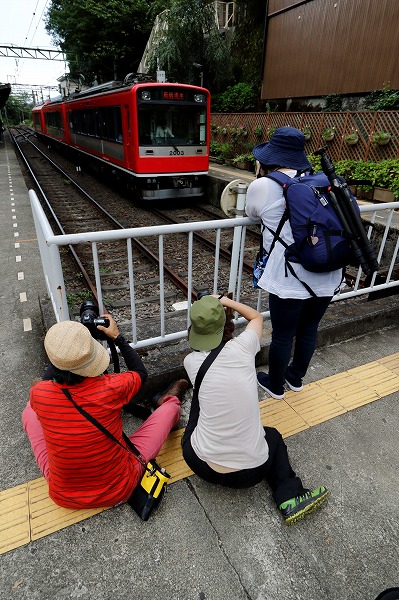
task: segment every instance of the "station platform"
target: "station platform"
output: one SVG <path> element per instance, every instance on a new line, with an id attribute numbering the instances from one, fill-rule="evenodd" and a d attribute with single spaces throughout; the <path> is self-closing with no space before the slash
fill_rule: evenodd
<path id="1" fill-rule="evenodd" d="M 360 319 L 352 303 L 347 312 L 341 309 L 340 328 L 333 326 L 334 315 L 328 317 L 302 393 L 287 392 L 284 402 L 269 399 L 259 390 L 263 423 L 278 427 L 285 437 L 293 466 L 309 488 L 324 484 L 330 491 L 329 503 L 294 527 L 287 527 L 275 507 L 266 483 L 247 490 L 228 490 L 209 485 L 183 469 L 178 453 L 180 431 L 173 432 L 162 453 L 161 465 L 175 455 L 169 467 L 175 478 L 159 510 L 144 524 L 127 505 L 71 519 L 71 511 L 66 511 L 56 519 L 40 506 L 46 491 L 21 424 L 21 413 L 27 401 L 31 381 L 45 370 L 46 359 L 43 347 L 44 326 L 40 300 L 46 292 L 27 190 L 12 144 L 6 139 L 0 146 L 0 204 L 2 209 L 0 254 L 2 312 L 0 350 L 3 360 L 3 384 L 0 389 L 1 417 L 0 553 L 0 593 L 3 598 L 54 600 L 81 598 L 92 600 L 275 600 L 287 597 L 302 600 L 373 600 L 381 590 L 399 585 L 399 503 L 399 446 L 398 442 L 399 396 L 399 332 L 395 298 L 387 298 L 368 308 L 368 318 Z M 23 540 L 10 545 L 12 524 L 21 517 Z M 127 434 L 139 424 L 130 414 L 123 415 Z M 22 518 L 16 502 L 23 488 L 24 507 Z M 165 370 L 162 377 L 175 376 Z M 189 392 L 184 404 L 191 402 Z"/>

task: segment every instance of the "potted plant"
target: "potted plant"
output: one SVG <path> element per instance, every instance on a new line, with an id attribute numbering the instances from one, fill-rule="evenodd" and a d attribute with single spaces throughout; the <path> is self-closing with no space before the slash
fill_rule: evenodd
<path id="1" fill-rule="evenodd" d="M 333 140 L 335 134 L 334 127 L 327 127 L 327 128 L 323 130 L 321 136 L 324 141 L 329 141 Z"/>
<path id="2" fill-rule="evenodd" d="M 311 131 L 309 127 L 304 127 L 302 130 L 303 133 L 305 138 L 305 141 L 308 141 L 311 137 Z"/>
<path id="3" fill-rule="evenodd" d="M 268 130 L 268 136 L 270 139 L 276 130 L 278 128 L 274 126 L 271 126 Z"/>
<path id="4" fill-rule="evenodd" d="M 354 129 L 353 129 L 351 133 L 344 136 L 344 138 L 345 142 L 349 145 L 354 145 L 358 142 L 359 138 L 358 131 Z"/>
<path id="5" fill-rule="evenodd" d="M 262 137 L 263 131 L 263 129 L 261 125 L 259 125 L 254 128 L 253 132 L 256 137 Z"/>
<path id="6" fill-rule="evenodd" d="M 391 139 L 391 135 L 389 132 L 385 132 L 381 130 L 379 130 L 371 135 L 371 139 L 373 143 L 375 143 L 379 145 L 385 145 L 389 143 Z"/>
<path id="7" fill-rule="evenodd" d="M 249 170 L 251 167 L 251 160 L 252 156 L 249 154 L 243 154 L 236 156 L 233 160 L 233 165 L 237 168 L 245 170 Z"/>

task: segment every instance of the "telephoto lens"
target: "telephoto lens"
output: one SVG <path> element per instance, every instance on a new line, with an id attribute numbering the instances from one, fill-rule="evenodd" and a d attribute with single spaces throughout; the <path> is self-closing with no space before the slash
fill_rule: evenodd
<path id="1" fill-rule="evenodd" d="M 209 291 L 205 290 L 203 291 L 198 292 L 197 296 L 197 300 L 199 300 L 203 297 L 209 295 L 210 295 Z"/>
<path id="2" fill-rule="evenodd" d="M 104 340 L 108 337 L 102 331 L 97 330 L 97 325 L 101 325 L 105 327 L 108 327 L 110 323 L 108 318 L 103 318 L 99 317 L 99 309 L 97 305 L 92 301 L 86 301 L 81 304 L 80 311 L 80 319 L 82 324 L 88 328 L 92 336 L 96 339 L 100 339 Z"/>

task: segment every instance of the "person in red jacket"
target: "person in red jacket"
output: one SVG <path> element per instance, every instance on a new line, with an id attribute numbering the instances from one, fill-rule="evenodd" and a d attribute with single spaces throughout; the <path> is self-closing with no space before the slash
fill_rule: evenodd
<path id="1" fill-rule="evenodd" d="M 31 387 L 29 401 L 22 415 L 23 426 L 30 440 L 37 463 L 49 485 L 49 496 L 56 504 L 68 508 L 90 508 L 110 506 L 126 502 L 141 479 L 147 462 L 156 457 L 170 431 L 178 422 L 180 415 L 180 398 L 187 388 L 188 382 L 183 379 L 174 383 L 158 400 L 156 409 L 129 438 L 141 454 L 141 462 L 128 450 L 122 434 L 121 409 L 136 395 L 148 375 L 139 355 L 120 334 L 116 323 L 111 315 L 105 314 L 110 322 L 108 327 L 98 326 L 118 347 L 125 361 L 128 371 L 116 374 L 105 374 L 110 360 L 107 349 L 94 338 L 83 324 L 75 321 L 63 321 L 52 326 L 47 332 L 44 343 L 52 367 L 45 373 L 45 378 Z M 63 389 L 67 389 L 75 403 L 104 426 L 121 444 L 116 443 L 81 414 L 70 399 L 64 394 Z"/>

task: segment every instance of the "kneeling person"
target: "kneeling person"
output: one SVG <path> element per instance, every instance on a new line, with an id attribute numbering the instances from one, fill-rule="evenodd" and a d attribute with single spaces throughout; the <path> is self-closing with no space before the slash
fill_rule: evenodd
<path id="1" fill-rule="evenodd" d="M 183 456 L 191 469 L 200 477 L 208 482 L 234 488 L 244 488 L 252 486 L 266 479 L 271 486 L 273 497 L 287 524 L 292 525 L 314 510 L 327 499 L 328 491 L 323 485 L 311 491 L 304 488 L 301 481 L 291 467 L 286 446 L 280 433 L 274 428 L 261 426 L 255 365 L 255 355 L 259 352 L 263 326 L 263 317 L 258 311 L 244 304 L 236 302 L 226 297 L 204 296 L 192 305 L 190 314 L 191 322 L 189 342 L 194 351 L 185 358 L 184 365 L 194 389 L 197 374 L 204 360 L 210 355 L 217 355 L 205 374 L 197 395 L 194 391 L 189 420 L 182 439 Z M 239 312 L 249 323 L 240 335 L 233 337 L 234 325 L 232 318 L 226 318 L 225 309 Z"/>
<path id="2" fill-rule="evenodd" d="M 29 437 L 37 463 L 49 485 L 49 496 L 56 504 L 68 508 L 90 508 L 112 506 L 127 501 L 142 477 L 145 467 L 128 449 L 123 436 L 121 412 L 124 405 L 129 403 L 147 377 L 146 369 L 139 355 L 120 334 L 115 321 L 110 315 L 102 315 L 110 319 L 109 327 L 98 326 L 119 348 L 128 370 L 117 374 L 103 374 L 110 362 L 108 351 L 94 338 L 83 324 L 73 321 L 63 321 L 52 326 L 46 334 L 44 345 L 51 364 L 43 379 L 31 387 L 29 401 L 22 415 L 23 426 Z M 178 422 L 180 415 L 180 397 L 187 388 L 187 380 L 179 380 L 158 401 L 156 409 L 129 438 L 140 452 L 144 465 L 151 459 L 156 457 L 170 431 Z M 77 409 L 75 403 L 108 430 L 118 442 L 111 439 Z M 63 390 L 69 392 L 71 400 Z"/>

